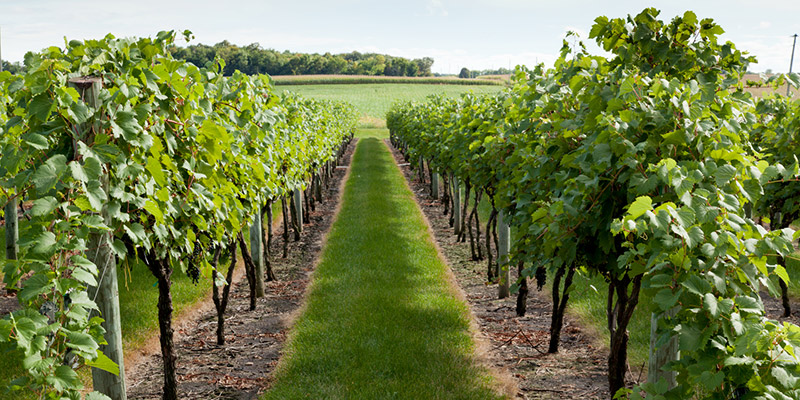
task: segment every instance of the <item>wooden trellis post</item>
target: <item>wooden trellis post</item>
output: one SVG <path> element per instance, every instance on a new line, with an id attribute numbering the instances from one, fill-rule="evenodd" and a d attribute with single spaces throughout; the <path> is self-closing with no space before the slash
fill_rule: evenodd
<path id="1" fill-rule="evenodd" d="M 250 237 L 250 247 L 251 257 L 255 267 L 255 273 L 256 277 L 255 281 L 256 297 L 264 297 L 265 293 L 264 285 L 265 267 L 265 261 L 263 256 L 263 248 L 262 237 L 263 239 L 261 218 L 263 218 L 260 211 L 256 213 L 256 215 L 249 231 Z"/>
<path id="2" fill-rule="evenodd" d="M 293 191 L 295 211 L 297 219 L 297 228 L 300 233 L 303 229 L 303 219 L 304 221 L 303 214 L 303 191 L 298 188 Z"/>
<path id="3" fill-rule="evenodd" d="M 439 175 L 437 172 L 433 172 L 431 178 L 431 197 L 434 199 L 438 199 L 440 198 L 439 187 Z"/>
<path id="4" fill-rule="evenodd" d="M 5 236 L 6 258 L 10 260 L 16 260 L 18 256 L 18 207 L 19 203 L 18 198 L 14 197 L 7 202 L 4 212 L 5 218 Z"/>
<path id="5" fill-rule="evenodd" d="M 121 333 L 121 324 L 116 264 L 116 259 L 111 249 L 111 245 L 113 238 L 111 232 L 90 234 L 87 256 L 99 269 L 98 286 L 89 288 L 89 295 L 97 304 L 104 322 L 101 324 L 106 331 L 105 338 L 108 343 L 100 346 L 100 350 L 119 366 L 119 375 L 115 375 L 100 369 L 92 368 L 93 386 L 94 390 L 104 394 L 114 400 L 126 400 L 125 381 L 125 374 Z M 102 79 L 97 77 L 84 77 L 70 80 L 69 85 L 78 91 L 83 101 L 91 108 L 97 107 L 97 101 L 102 84 Z M 90 136 L 93 126 L 80 127 L 81 132 L 79 136 L 84 140 L 91 140 Z M 107 194 L 109 185 L 109 178 L 107 170 L 101 177 L 101 185 Z M 111 223 L 107 208 L 104 204 L 101 214 L 107 224 Z"/>
<path id="6" fill-rule="evenodd" d="M 462 222 L 461 213 L 461 192 L 460 183 L 457 177 L 454 174 L 451 179 L 453 187 L 453 198 L 454 206 L 452 211 L 454 219 L 454 231 L 455 235 L 460 235 L 462 228 L 461 220 Z"/>
<path id="7" fill-rule="evenodd" d="M 498 214 L 497 226 L 498 234 L 498 262 L 500 267 L 498 295 L 501 299 L 509 296 L 510 292 L 510 266 L 508 265 L 510 248 L 510 228 L 508 224 L 508 219 L 503 210 L 500 210 Z"/>

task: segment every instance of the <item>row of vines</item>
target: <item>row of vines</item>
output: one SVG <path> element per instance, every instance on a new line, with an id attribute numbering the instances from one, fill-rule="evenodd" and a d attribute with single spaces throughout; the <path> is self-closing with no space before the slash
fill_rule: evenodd
<path id="1" fill-rule="evenodd" d="M 255 287 L 261 281 L 245 246 L 242 230 L 253 224 L 265 225 L 263 213 L 271 214 L 271 205 L 303 190 L 317 189 L 326 182 L 354 131 L 357 115 L 350 105 L 275 94 L 268 76 L 249 76 L 239 73 L 223 78 L 224 61 L 199 67 L 173 58 L 169 50 L 177 38 L 174 32 L 160 32 L 156 38 L 119 39 L 110 35 L 100 40 L 75 41 L 27 55 L 24 75 L 0 74 L 0 198 L 6 206 L 5 220 L 16 222 L 18 206 L 24 204 L 26 224 L 20 225 L 18 247 L 2 269 L 7 287 L 17 288 L 21 309 L 0 320 L 0 345 L 19 350 L 26 375 L 13 382 L 11 390 L 32 390 L 39 398 L 80 399 L 83 387 L 75 370 L 88 365 L 120 377 L 121 369 L 101 350 L 119 333 L 119 325 L 109 327 L 100 311 L 115 301 L 115 285 L 106 299 L 98 288 L 115 277 L 117 260 L 138 259 L 158 279 L 160 339 L 165 372 L 164 399 L 177 399 L 172 321 L 171 276 L 176 269 L 196 278 L 202 274 L 215 281 L 213 295 L 219 316 L 218 342 L 224 342 L 222 323 L 238 246 L 243 250 L 253 309 Z M 124 398 L 124 394 L 91 392 L 86 398 Z M 218 264 L 232 262 L 226 277 L 217 270 Z M 294 218 L 298 235 L 303 223 Z"/>
<path id="2" fill-rule="evenodd" d="M 481 226 L 466 205 L 471 193 L 489 198 L 493 211 L 485 231 L 487 247 L 497 215 L 512 228 L 509 262 L 488 262 L 487 280 L 495 281 L 504 267 L 517 266 L 521 272 L 515 288 L 524 296 L 529 278 L 554 280 L 550 353 L 558 350 L 560 328 L 576 270 L 603 276 L 608 283 L 607 315 L 609 335 L 608 380 L 612 396 L 658 399 L 800 399 L 800 327 L 767 319 L 760 293 L 763 287 L 774 297 L 784 296 L 787 311 L 785 257 L 792 257 L 797 234 L 789 227 L 798 217 L 800 190 L 798 167 L 800 103 L 774 94 L 758 100 L 745 92 L 740 80 L 754 58 L 717 39 L 724 32 L 719 25 L 688 12 L 667 22 L 658 19 L 659 10 L 647 9 L 637 15 L 614 19 L 597 17 L 589 35 L 610 57 L 591 55 L 574 35 L 568 35 L 554 68 L 517 69 L 511 88 L 498 96 L 466 95 L 459 99 L 431 98 L 427 102 L 396 105 L 386 117 L 394 145 L 403 151 L 411 165 L 426 165 L 445 179 L 445 209 L 463 208 L 461 234 L 467 229 L 471 240 L 474 217 L 479 253 Z M 655 304 L 656 352 L 672 349 L 665 363 L 651 367 L 649 381 L 632 389 L 625 386 L 628 325 L 640 298 Z M 771 77 L 769 85 L 799 84 L 797 74 Z M 460 187 L 452 182 L 464 182 L 467 194 L 463 206 L 453 200 Z"/>

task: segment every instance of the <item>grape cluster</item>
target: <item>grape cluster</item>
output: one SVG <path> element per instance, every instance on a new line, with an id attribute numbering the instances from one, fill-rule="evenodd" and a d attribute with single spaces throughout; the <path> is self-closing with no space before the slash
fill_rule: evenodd
<path id="1" fill-rule="evenodd" d="M 546 272 L 546 268 L 541 266 L 536 269 L 535 276 L 538 291 L 539 290 L 543 289 L 542 288 L 546 283 L 546 278 L 547 274 Z"/>
<path id="2" fill-rule="evenodd" d="M 189 265 L 186 273 L 192 280 L 195 285 L 199 283 L 200 271 L 197 265 L 197 261 L 203 251 L 202 243 L 199 240 L 195 241 L 193 251 L 188 260 L 189 261 Z"/>

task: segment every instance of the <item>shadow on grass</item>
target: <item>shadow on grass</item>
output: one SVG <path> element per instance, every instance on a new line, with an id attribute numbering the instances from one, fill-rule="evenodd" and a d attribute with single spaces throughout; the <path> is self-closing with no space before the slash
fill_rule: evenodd
<path id="1" fill-rule="evenodd" d="M 274 387 L 264 398 L 271 399 L 300 398 L 427 398 L 489 399 L 499 397 L 491 388 L 491 378 L 475 364 L 466 306 L 453 296 L 445 277 L 445 268 L 431 242 L 422 217 L 384 145 L 376 138 L 362 139 L 355 154 L 350 177 L 345 190 L 343 207 L 331 231 L 307 299 L 307 308 L 296 324 Z"/>

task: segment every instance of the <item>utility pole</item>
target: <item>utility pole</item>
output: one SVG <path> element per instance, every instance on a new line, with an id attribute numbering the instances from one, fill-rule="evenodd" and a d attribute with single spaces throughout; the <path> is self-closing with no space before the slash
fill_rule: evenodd
<path id="1" fill-rule="evenodd" d="M 0 72 L 4 71 L 3 70 L 2 53 L 2 30 L 0 26 Z"/>
<path id="2" fill-rule="evenodd" d="M 798 34 L 794 34 L 793 37 L 793 46 L 790 63 L 789 74 L 793 73 L 792 72 L 793 61 L 795 49 L 796 41 Z M 787 81 L 787 92 L 786 94 L 788 98 L 788 95 L 789 97 L 791 84 Z"/>

